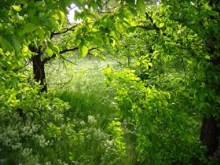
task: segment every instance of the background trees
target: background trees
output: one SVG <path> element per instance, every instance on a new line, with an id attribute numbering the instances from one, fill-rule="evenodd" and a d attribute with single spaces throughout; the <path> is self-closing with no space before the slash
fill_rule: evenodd
<path id="1" fill-rule="evenodd" d="M 183 162 L 192 163 L 200 153 L 192 154 L 196 152 L 194 150 L 189 158 L 189 154 L 184 156 L 189 147 L 185 148 L 183 146 L 194 146 L 198 151 L 202 151 L 199 146 L 198 135 L 199 120 L 203 115 L 203 120 L 200 135 L 201 143 L 206 146 L 208 156 L 218 155 L 218 120 L 218 98 L 218 61 L 218 39 L 219 34 L 215 29 L 219 28 L 218 18 L 219 14 L 218 8 L 219 2 L 189 2 L 161 1 L 160 5 L 147 7 L 145 16 L 139 18 L 139 22 L 134 23 L 136 27 L 147 31 L 144 33 L 136 30 L 135 36 L 141 36 L 143 41 L 129 42 L 131 38 L 126 38 L 124 44 L 126 49 L 120 52 L 129 58 L 132 57 L 132 63 L 125 69 L 116 74 L 111 70 L 107 68 L 106 72 L 112 85 L 116 91 L 116 99 L 124 122 L 133 127 L 127 127 L 129 134 L 133 134 L 136 140 L 136 150 L 140 157 L 140 162 L 148 163 L 152 162 L 161 164 L 163 161 L 170 162 Z M 131 56 L 135 51 L 125 51 L 133 48 L 133 45 L 139 48 L 137 54 L 142 54 L 139 59 L 137 55 Z M 177 147 L 179 153 L 183 152 L 180 157 L 173 158 L 172 156 Z M 164 151 L 166 145 L 172 146 L 174 140 L 177 142 L 173 147 L 169 147 Z M 167 140 L 163 141 L 163 137 L 170 137 L 170 143 Z M 140 43 L 146 43 L 141 47 Z M 163 149 L 159 149 L 159 146 L 163 146 Z M 150 131 L 148 136 L 146 131 Z M 143 49 L 147 47 L 148 51 Z M 164 153 L 170 153 L 165 156 Z M 200 161 L 203 158 L 199 156 Z"/>
<path id="2" fill-rule="evenodd" d="M 216 98 L 218 98 L 218 83 L 219 57 L 219 33 L 217 29 L 219 29 L 219 1 L 207 1 L 202 2 L 190 2 L 191 4 L 184 2 L 180 4 L 173 5 L 171 9 L 178 9 L 180 16 L 173 14 L 173 18 L 181 24 L 190 28 L 196 34 L 200 37 L 202 45 L 203 46 L 199 49 L 203 51 L 197 55 L 197 61 L 203 63 L 204 72 L 203 70 L 204 78 L 198 78 L 204 85 L 204 89 L 197 93 L 200 100 L 200 104 L 203 104 L 201 108 L 204 116 L 202 129 L 200 138 L 203 144 L 205 144 L 208 148 L 208 154 L 213 155 L 216 151 L 218 147 L 218 141 L 219 131 L 217 127 L 218 119 L 218 110 L 219 104 Z M 191 13 L 192 10 L 195 14 L 193 17 Z M 203 58 L 207 58 L 207 60 L 202 60 Z"/>
<path id="3" fill-rule="evenodd" d="M 176 163 L 189 164 L 198 161 L 205 163 L 212 161 L 203 156 L 205 151 L 213 158 L 218 159 L 219 137 L 218 123 L 219 92 L 219 1 L 213 1 L 168 1 L 164 0 L 157 4 L 153 1 L 136 0 L 113 1 L 85 1 L 77 0 L 53 1 L 49 0 L 37 1 L 17 0 L 13 1 L 2 1 L 0 13 L 0 108 L 1 120 L 0 153 L 2 159 L 8 164 L 29 163 L 38 162 L 42 164 L 47 162 L 54 164 L 75 163 L 77 155 L 72 150 L 78 143 L 86 148 L 88 144 L 82 139 L 84 138 L 93 142 L 91 148 L 95 150 L 95 146 L 99 147 L 97 157 L 87 156 L 93 152 L 85 152 L 78 162 L 84 163 L 88 160 L 94 163 L 100 162 L 104 163 L 111 160 L 112 164 L 124 163 L 125 157 L 131 153 L 135 155 L 130 160 L 130 164 L 161 164 L 165 162 L 169 164 Z M 57 94 L 52 92 L 52 87 L 47 91 L 45 64 L 52 59 L 66 59 L 67 52 L 78 52 L 83 58 L 88 54 L 103 57 L 103 53 L 112 56 L 121 64 L 119 68 L 114 69 L 109 66 L 104 70 L 111 93 L 115 98 L 108 97 L 114 112 L 110 120 L 104 120 L 106 124 L 104 128 L 96 124 L 99 115 L 91 116 L 90 112 L 81 118 L 83 122 L 88 119 L 88 125 L 77 123 L 81 116 L 73 116 L 75 108 L 57 98 L 57 96 L 70 103 L 70 101 Z M 75 16 L 80 22 L 70 24 L 67 19 L 68 8 L 73 2 L 79 9 Z M 95 139 L 101 139 L 100 145 Z M 77 122 L 71 120 L 75 117 Z M 67 150 L 64 154 L 61 150 Z M 66 148 L 67 144 L 71 147 Z"/>

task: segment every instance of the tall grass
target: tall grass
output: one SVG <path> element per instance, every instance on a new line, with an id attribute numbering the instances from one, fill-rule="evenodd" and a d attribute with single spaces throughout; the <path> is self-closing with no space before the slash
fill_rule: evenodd
<path id="1" fill-rule="evenodd" d="M 69 63 L 63 64 L 56 61 L 47 67 L 47 71 L 49 76 L 47 81 L 50 90 L 55 90 L 57 97 L 64 101 L 69 103 L 70 107 L 64 114 L 64 118 L 74 126 L 69 132 L 73 132 L 64 139 L 59 146 L 66 149 L 68 159 L 64 162 L 70 162 L 74 164 L 86 164 L 90 165 L 107 164 L 125 164 L 125 145 L 123 141 L 123 134 L 120 123 L 117 118 L 117 109 L 112 102 L 111 92 L 106 88 L 102 71 L 104 67 L 115 63 L 111 61 L 102 61 L 98 59 L 84 59 L 80 61 L 74 60 L 75 65 Z M 70 140 L 75 138 L 75 141 Z"/>
<path id="2" fill-rule="evenodd" d="M 104 77 L 102 73 L 102 69 L 109 65 L 114 63 L 111 61 L 103 61 L 99 59 L 85 59 L 81 60 L 74 60 L 75 64 L 67 63 L 60 63 L 56 62 L 48 67 L 48 84 L 51 89 L 55 89 L 58 97 L 70 104 L 70 112 L 71 117 L 83 118 L 84 120 L 88 115 L 92 115 L 96 114 L 103 117 L 108 116 L 109 119 L 113 113 L 114 109 L 111 104 L 112 99 L 111 97 L 111 93 L 106 87 Z"/>

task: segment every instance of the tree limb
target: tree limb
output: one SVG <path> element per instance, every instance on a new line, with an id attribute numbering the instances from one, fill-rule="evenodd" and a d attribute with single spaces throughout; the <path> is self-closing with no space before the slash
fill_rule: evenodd
<path id="1" fill-rule="evenodd" d="M 62 54 L 69 52 L 74 51 L 78 49 L 78 47 L 76 47 L 74 48 L 66 49 L 59 52 L 58 54 Z M 56 54 L 54 54 L 51 56 L 43 59 L 42 61 L 44 64 L 50 60 L 56 57 L 58 55 Z"/>
<path id="2" fill-rule="evenodd" d="M 69 52 L 78 50 L 78 47 L 73 48 L 67 49 L 66 49 L 59 52 L 59 54 L 61 54 Z"/>
<path id="3" fill-rule="evenodd" d="M 75 29 L 78 25 L 78 24 L 74 25 L 72 27 L 66 28 L 59 32 L 52 32 L 50 38 L 53 38 L 54 36 L 64 34 L 70 31 L 74 31 Z"/>
<path id="4" fill-rule="evenodd" d="M 61 50 L 58 54 L 61 54 L 60 55 L 65 53 L 74 51 L 78 50 L 78 47 L 75 47 L 73 48 Z M 50 60 L 56 57 L 57 55 L 57 54 L 53 54 L 52 56 L 45 58 L 42 60 L 43 64 L 44 64 Z M 92 53 L 90 53 L 92 50 L 99 49 L 96 47 L 92 47 L 94 48 L 90 48 L 88 52 L 90 55 Z M 62 58 L 63 59 L 64 59 L 63 55 Z"/>

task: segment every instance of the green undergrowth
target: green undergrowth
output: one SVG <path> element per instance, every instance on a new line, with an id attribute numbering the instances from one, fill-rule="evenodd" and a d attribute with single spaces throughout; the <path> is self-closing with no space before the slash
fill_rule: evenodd
<path id="1" fill-rule="evenodd" d="M 52 67 L 48 68 L 49 75 L 48 82 L 50 88 L 55 91 L 56 95 L 62 100 L 69 103 L 70 109 L 65 113 L 66 117 L 76 118 L 79 119 L 86 120 L 88 116 L 94 115 L 102 120 L 100 124 L 106 120 L 112 120 L 115 116 L 114 117 L 115 112 L 115 108 L 112 103 L 113 97 L 112 99 L 111 92 L 107 87 L 106 89 L 105 78 L 102 72 L 103 68 L 113 64 L 114 66 L 114 62 L 110 61 L 105 61 L 98 59 L 84 59 L 82 60 L 73 60 L 74 64 L 72 63 L 58 63 L 52 64 Z M 54 70 L 53 67 L 55 67 L 60 69 Z"/>
<path id="2" fill-rule="evenodd" d="M 102 69 L 115 62 L 109 61 L 102 61 L 98 59 L 85 59 L 80 61 L 74 61 L 76 64 L 66 63 L 58 63 L 56 62 L 47 68 L 50 76 L 48 77 L 49 90 L 54 91 L 55 89 L 56 96 L 69 104 L 69 108 L 65 110 L 63 115 L 65 128 L 64 133 L 61 137 L 62 140 L 58 140 L 56 148 L 59 150 L 65 150 L 64 155 L 63 153 L 59 156 L 62 161 L 69 164 L 78 164 L 82 165 L 86 164 L 90 165 L 107 164 L 111 165 L 120 164 L 127 164 L 125 157 L 126 157 L 126 150 L 121 123 L 117 117 L 117 109 L 113 103 L 113 100 L 111 92 L 106 86 L 104 77 L 102 73 Z M 54 66 L 58 66 L 59 70 L 53 70 Z"/>
<path id="3" fill-rule="evenodd" d="M 62 100 L 66 102 L 70 105 L 69 109 L 65 111 L 64 116 L 66 123 L 70 123 L 74 125 L 71 131 L 74 131 L 74 134 L 70 134 L 70 137 L 74 137 L 75 141 L 67 140 L 62 142 L 64 146 L 73 146 L 68 149 L 70 154 L 70 159 L 79 164 L 87 164 L 91 165 L 102 164 L 122 164 L 125 154 L 125 145 L 123 141 L 123 134 L 120 123 L 117 119 L 115 115 L 115 109 L 109 102 L 106 98 L 102 98 L 96 90 L 92 91 L 91 89 L 88 93 L 74 91 L 65 89 L 57 93 L 57 96 Z"/>

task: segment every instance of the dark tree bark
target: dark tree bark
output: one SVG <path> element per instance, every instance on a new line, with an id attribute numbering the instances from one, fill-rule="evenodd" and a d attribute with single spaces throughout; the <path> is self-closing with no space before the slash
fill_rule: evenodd
<path id="1" fill-rule="evenodd" d="M 46 78 L 45 67 L 45 63 L 52 59 L 56 57 L 56 54 L 54 54 L 50 57 L 44 58 L 43 60 L 42 56 L 44 52 L 43 46 L 36 47 L 32 45 L 29 45 L 29 49 L 34 53 L 35 53 L 32 57 L 33 70 L 34 78 L 36 82 L 39 82 L 42 87 L 40 92 L 46 92 L 47 90 Z M 58 35 L 58 36 L 66 33 L 70 31 L 74 31 L 75 29 L 78 25 L 77 24 L 75 25 L 71 26 L 73 27 L 66 28 L 59 32 L 51 32 L 51 37 L 50 35 L 51 40 L 54 36 Z M 77 50 L 78 48 L 74 47 L 76 48 L 66 49 L 59 52 L 61 54 L 68 52 Z"/>
<path id="2" fill-rule="evenodd" d="M 213 117 L 204 117 L 202 124 L 200 135 L 200 139 L 203 145 L 204 144 L 207 148 L 207 155 L 210 156 L 215 157 L 219 162 L 220 158 L 220 145 L 219 141 L 220 131 L 220 127 L 219 129 L 220 122 L 217 118 Z M 219 36 L 216 36 L 216 34 L 212 32 L 211 31 L 209 35 L 208 33 L 208 37 L 206 40 L 206 47 L 208 52 L 211 56 L 211 61 L 210 61 L 213 66 L 219 66 L 220 64 L 220 57 L 217 55 L 220 50 L 217 46 L 216 46 L 219 41 Z M 209 4 L 212 8 L 214 10 L 220 13 L 218 6 L 220 4 L 220 0 L 210 0 L 209 3 Z M 215 89 L 218 93 L 219 89 L 219 84 L 212 84 L 214 90 Z M 217 18 L 210 16 L 209 19 L 212 20 Z"/>
<path id="3" fill-rule="evenodd" d="M 38 54 L 32 57 L 33 66 L 33 70 L 34 78 L 36 82 L 39 82 L 42 87 L 41 92 L 43 92 L 47 91 L 46 79 L 45 72 L 45 67 L 43 61 L 41 59 L 41 54 Z"/>
<path id="4" fill-rule="evenodd" d="M 217 151 L 219 144 L 219 139 L 218 141 L 219 134 L 219 130 L 218 125 L 217 127 L 218 121 L 213 117 L 204 117 L 203 121 L 202 122 L 201 132 L 200 135 L 200 139 L 203 145 L 205 145 L 207 148 L 207 156 L 214 156 Z"/>
<path id="5" fill-rule="evenodd" d="M 41 87 L 42 85 L 41 92 L 46 92 L 47 90 L 46 80 L 45 67 L 45 63 L 42 59 L 42 56 L 43 52 L 41 46 L 38 47 L 38 48 L 31 46 L 29 46 L 30 50 L 34 53 L 35 53 L 37 54 L 33 55 L 32 60 L 33 70 L 34 78 L 36 82 L 40 83 Z"/>
<path id="6" fill-rule="evenodd" d="M 207 149 L 207 156 L 215 157 L 216 159 L 220 160 L 220 145 L 219 141 L 220 131 L 219 125 L 220 127 L 220 121 L 215 117 L 211 116 L 209 117 L 205 117 L 203 118 L 201 130 L 200 135 L 200 139 L 203 145 L 205 145 Z M 210 61 L 211 65 L 215 68 L 220 65 L 220 57 L 216 56 L 216 52 L 220 52 L 219 48 L 216 47 L 218 40 L 212 33 L 207 40 L 206 44 L 207 52 L 211 55 L 211 59 Z M 212 84 L 208 84 L 211 85 L 213 89 L 217 91 L 218 94 L 219 92 L 219 84 L 214 83 Z"/>

